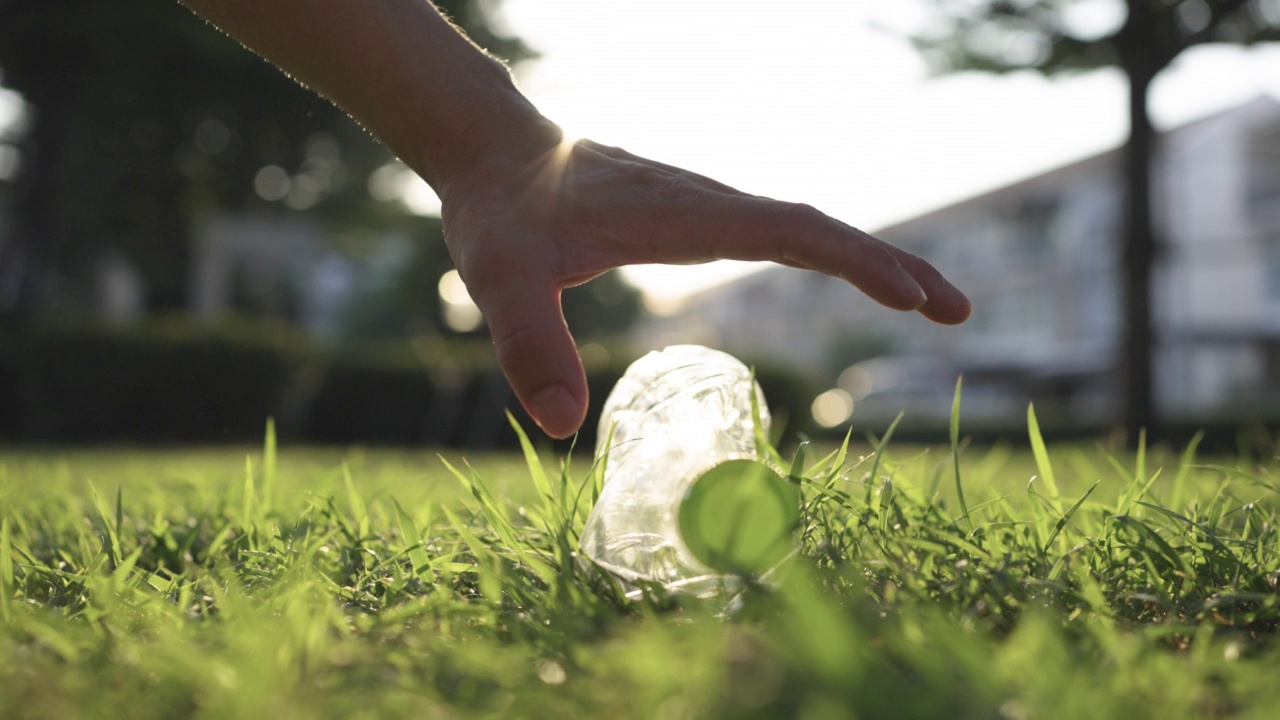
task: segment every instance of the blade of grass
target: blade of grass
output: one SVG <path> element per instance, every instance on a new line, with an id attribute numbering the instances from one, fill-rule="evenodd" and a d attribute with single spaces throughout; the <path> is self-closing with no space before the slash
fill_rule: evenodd
<path id="1" fill-rule="evenodd" d="M 342 466 L 344 485 L 348 496 L 348 500 L 357 523 L 359 538 L 365 538 L 369 536 L 370 532 L 369 518 L 366 505 L 362 496 L 355 484 L 348 465 L 345 461 Z"/>
<path id="2" fill-rule="evenodd" d="M 847 431 L 843 441 L 835 457 L 832 461 L 831 470 L 832 477 L 839 473 L 840 469 L 844 464 L 847 458 L 849 445 L 851 440 L 852 429 Z"/>
<path id="3" fill-rule="evenodd" d="M 780 468 L 786 465 L 785 461 L 770 442 L 764 429 L 760 401 L 760 393 L 756 391 L 757 386 L 755 368 L 751 367 L 750 400 L 754 433 L 757 449 L 757 455 L 759 459 L 773 463 L 776 467 Z"/>
<path id="4" fill-rule="evenodd" d="M 1138 504 L 1185 524 L 1202 532 L 1206 538 L 1215 545 L 1220 546 L 1225 545 L 1215 532 L 1201 524 L 1196 522 L 1182 514 L 1158 505 L 1141 501 L 1138 501 Z"/>
<path id="5" fill-rule="evenodd" d="M 1230 466 L 1209 464 L 1210 465 L 1200 465 L 1194 466 L 1198 469 L 1210 470 L 1223 473 L 1229 477 L 1237 477 L 1267 489 L 1273 493 L 1280 494 L 1280 488 L 1257 475 Z"/>
<path id="6" fill-rule="evenodd" d="M 9 519 L 6 515 L 0 522 L 0 611 L 7 623 L 10 618 L 10 610 L 9 606 L 14 589 L 15 574 L 12 548 L 11 544 Z"/>
<path id="7" fill-rule="evenodd" d="M 1134 476 L 1140 480 L 1146 478 L 1147 433 L 1145 428 L 1140 429 L 1135 461 L 1135 471 Z M 1148 483 L 1142 494 L 1150 487 L 1150 483 Z M 1139 499 L 1143 496 L 1141 494 L 1134 499 Z"/>
<path id="8" fill-rule="evenodd" d="M 118 541 L 119 533 L 123 527 L 123 514 L 122 493 L 123 485 L 117 485 L 117 491 L 115 509 L 115 527 Z"/>
<path id="9" fill-rule="evenodd" d="M 878 476 L 878 471 L 884 451 L 887 448 L 897 426 L 904 416 L 904 412 L 900 412 L 891 423 L 878 443 L 877 443 L 870 472 L 870 478 L 873 485 L 876 481 Z M 846 437 L 846 448 L 848 439 Z"/>
<path id="10" fill-rule="evenodd" d="M 421 576 L 424 570 L 429 569 L 431 563 L 418 527 L 413 519 L 402 507 L 397 500 L 393 498 L 393 503 L 397 512 L 398 524 L 407 549 L 408 556 L 415 575 Z"/>
<path id="11" fill-rule="evenodd" d="M 1139 503 L 1143 497 L 1145 497 L 1150 489 L 1162 473 L 1162 469 L 1158 469 L 1151 477 L 1144 482 L 1139 484 L 1136 479 L 1129 489 L 1134 491 L 1131 497 L 1127 489 L 1124 500 L 1124 504 L 1121 508 L 1122 512 L 1117 514 L 1124 515 L 1129 515 L 1135 504 Z"/>
<path id="12" fill-rule="evenodd" d="M 500 561 L 501 557 L 489 545 L 485 543 L 462 522 L 447 506 L 443 508 L 445 516 L 470 550 L 476 562 L 473 570 L 479 574 L 481 595 L 494 605 L 501 603 L 503 586 Z"/>
<path id="13" fill-rule="evenodd" d="M 959 376 L 957 380 L 950 418 L 950 441 L 957 495 L 962 515 L 971 533 L 973 532 L 973 524 L 963 490 L 963 486 L 960 465 L 959 434 L 959 418 L 960 414 L 963 376 Z"/>
<path id="14" fill-rule="evenodd" d="M 607 471 L 610 453 L 613 446 L 613 436 L 615 427 L 611 422 L 605 441 L 601 446 L 598 442 L 598 446 L 604 450 L 598 453 L 595 459 L 591 485 L 592 489 L 591 506 L 593 506 L 603 488 Z M 586 511 L 590 512 L 590 507 L 586 507 Z"/>
<path id="15" fill-rule="evenodd" d="M 261 509 L 264 514 L 271 511 L 277 474 L 277 437 L 274 419 L 269 417 L 267 420 L 264 441 L 263 464 L 263 478 L 261 504 Z"/>
<path id="16" fill-rule="evenodd" d="M 1190 471 L 1193 466 L 1197 450 L 1204 437 L 1204 431 L 1198 431 L 1184 449 L 1180 457 L 1177 470 L 1172 485 L 1170 500 L 1170 505 L 1176 508 L 1182 506 L 1186 483 Z"/>
<path id="17" fill-rule="evenodd" d="M 886 477 L 881 486 L 879 492 L 879 505 L 881 509 L 879 514 L 880 526 L 880 531 L 882 536 L 887 534 L 889 528 L 890 516 L 890 512 L 893 508 L 894 486 L 891 478 Z"/>
<path id="18" fill-rule="evenodd" d="M 1037 546 L 1041 549 L 1042 556 L 1048 548 L 1046 529 L 1049 517 L 1048 503 L 1042 495 L 1035 490 L 1033 478 L 1027 485 L 1026 489 L 1028 497 L 1028 501 L 1034 516 L 1034 521 L 1031 525 L 1036 537 Z"/>
<path id="19" fill-rule="evenodd" d="M 1056 507 L 1060 494 L 1048 453 L 1034 410 L 1034 405 L 1029 403 L 1027 413 L 1027 423 L 1030 442 L 1038 473 L 1050 495 L 1050 500 L 1054 505 L 1055 512 L 1061 511 Z"/>
<path id="20" fill-rule="evenodd" d="M 1088 498 L 1096 489 L 1100 483 L 1096 480 L 1094 485 L 1058 520 L 1050 536 L 1043 546 L 1044 552 L 1047 552 L 1049 548 L 1065 526 Z"/>
<path id="21" fill-rule="evenodd" d="M 252 525 L 256 514 L 256 494 L 252 460 L 250 456 L 246 456 L 243 489 L 242 522 L 246 527 L 246 529 Z"/>
<path id="22" fill-rule="evenodd" d="M 464 486 L 469 488 L 473 496 L 478 503 L 480 511 L 489 522 L 489 525 L 516 560 L 524 564 L 542 580 L 550 584 L 557 575 L 547 560 L 539 556 L 537 551 L 521 539 L 521 533 L 494 498 L 473 467 L 470 477 L 465 475 L 445 459 L 441 458 L 444 465 Z M 546 532 L 554 532 L 554 528 L 545 527 Z"/>
<path id="23" fill-rule="evenodd" d="M 143 548 L 139 547 L 127 556 L 122 561 L 111 573 L 111 585 L 113 593 L 118 595 L 128 588 L 141 584 L 147 577 L 142 574 L 134 575 L 134 568 L 142 556 Z"/>
<path id="24" fill-rule="evenodd" d="M 541 497 L 549 502 L 553 500 L 554 494 L 543 466 L 529 438 L 509 409 L 506 414 L 509 423 L 517 435 L 522 451 L 525 462 L 535 486 Z"/>
<path id="25" fill-rule="evenodd" d="M 555 496 L 549 504 L 549 508 L 558 512 L 555 520 L 563 526 L 573 515 L 574 509 L 569 505 L 570 489 L 572 485 L 570 478 L 572 455 L 577 445 L 578 437 L 575 433 L 571 441 L 570 447 L 561 461 L 558 476 L 558 485 L 555 489 Z"/>
<path id="26" fill-rule="evenodd" d="M 1154 552 L 1168 564 L 1182 572 L 1187 581 L 1195 579 L 1195 572 L 1182 556 L 1163 538 L 1147 524 L 1136 518 L 1129 516 L 1112 516 L 1112 519 L 1123 526 L 1133 528 L 1141 538 L 1149 541 L 1154 548 Z"/>
<path id="27" fill-rule="evenodd" d="M 115 569 L 123 559 L 123 555 L 117 529 L 113 524 L 107 509 L 93 483 L 88 482 L 93 496 L 95 508 L 107 534 L 107 550 L 111 567 Z"/>
<path id="28" fill-rule="evenodd" d="M 794 483 L 799 484 L 801 479 L 804 475 L 804 469 L 807 458 L 807 449 L 809 442 L 805 441 L 798 446 L 795 454 L 790 464 L 790 468 L 787 474 L 788 479 Z"/>

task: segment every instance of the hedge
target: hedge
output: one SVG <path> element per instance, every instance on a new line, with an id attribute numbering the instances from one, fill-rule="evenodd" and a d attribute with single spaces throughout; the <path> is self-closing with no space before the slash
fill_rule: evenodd
<path id="1" fill-rule="evenodd" d="M 292 330 L 257 325 L 202 327 L 174 321 L 160 321 L 123 329 L 79 326 L 56 326 L 14 331 L 7 342 L 7 361 L 11 366 L 13 412 L 7 412 L 21 439 L 55 442 L 86 442 L 107 441 L 200 443 L 261 437 L 265 418 L 278 411 L 283 390 L 298 365 L 301 346 Z"/>
<path id="2" fill-rule="evenodd" d="M 268 417 L 276 418 L 282 438 L 301 443 L 515 447 L 517 441 L 505 415 L 509 409 L 532 435 L 533 426 L 503 378 L 488 340 L 432 340 L 333 349 L 321 346 L 291 327 L 269 322 L 243 320 L 212 325 L 194 324 L 183 318 L 157 319 L 122 328 L 82 325 L 0 326 L 0 439 L 10 442 L 92 443 L 105 442 L 156 443 L 257 442 Z M 808 427 L 793 420 L 807 417 L 810 389 L 798 376 L 776 368 L 759 368 L 757 373 L 776 418 L 786 423 L 789 437 Z M 609 353 L 612 361 L 587 366 L 592 403 L 577 444 L 578 454 L 592 452 L 602 403 L 632 357 L 619 345 Z"/>

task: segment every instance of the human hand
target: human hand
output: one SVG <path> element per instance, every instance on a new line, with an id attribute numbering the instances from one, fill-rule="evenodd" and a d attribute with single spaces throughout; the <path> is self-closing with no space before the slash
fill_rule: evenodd
<path id="1" fill-rule="evenodd" d="M 459 273 L 489 323 L 503 370 L 524 407 L 549 436 L 566 438 L 580 427 L 588 404 L 585 373 L 559 304 L 561 289 L 587 281 L 616 266 L 645 263 L 694 264 L 721 258 L 782 263 L 843 278 L 882 304 L 901 310 L 916 310 L 938 323 L 960 323 L 970 315 L 969 301 L 926 262 L 806 206 L 748 195 L 698 175 L 585 140 L 569 144 L 517 89 L 507 69 L 473 45 L 427 1 L 401 0 L 373 3 L 341 0 L 183 0 L 186 4 L 351 113 L 432 186 L 441 197 L 446 240 Z"/>
<path id="2" fill-rule="evenodd" d="M 445 236 L 454 264 L 489 324 L 499 361 L 522 405 L 548 435 L 561 439 L 579 430 L 588 402 L 584 370 L 559 303 L 562 290 L 588 281 L 613 268 L 633 264 L 696 264 L 718 259 L 774 262 L 843 278 L 886 307 L 918 311 L 934 322 L 956 325 L 969 317 L 972 308 L 967 298 L 927 262 L 806 206 L 749 195 L 697 174 L 632 155 L 620 149 L 582 140 L 572 143 L 562 142 L 528 160 L 479 163 L 440 186 Z"/>

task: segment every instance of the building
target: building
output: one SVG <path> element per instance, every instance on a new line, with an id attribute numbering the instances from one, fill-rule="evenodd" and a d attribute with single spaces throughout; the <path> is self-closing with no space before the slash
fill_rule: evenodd
<path id="1" fill-rule="evenodd" d="M 674 317 L 651 319 L 640 332 L 643 343 L 704 342 L 743 356 L 789 362 L 807 373 L 822 373 L 846 400 L 855 421 L 882 422 L 903 410 L 920 421 L 947 417 L 957 375 L 964 374 L 966 417 L 1010 421 L 1021 417 L 1029 401 L 1068 422 L 1097 423 L 1118 417 L 1120 388 L 1118 354 L 1123 330 L 1120 303 L 1121 152 L 1115 149 L 877 231 L 878 236 L 929 259 L 972 298 L 976 313 L 963 327 L 939 327 L 918 317 L 885 311 L 836 279 L 775 267 L 706 293 Z M 1280 103 L 1266 97 L 1164 133 L 1154 173 L 1153 203 L 1163 249 L 1153 277 L 1156 343 L 1154 384 L 1158 408 L 1165 418 L 1201 421 L 1217 417 L 1280 417 Z M 887 353 L 866 362 L 857 353 L 881 342 Z"/>

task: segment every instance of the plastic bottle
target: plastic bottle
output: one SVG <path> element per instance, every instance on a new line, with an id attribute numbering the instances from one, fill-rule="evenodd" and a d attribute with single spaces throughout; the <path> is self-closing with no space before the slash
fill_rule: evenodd
<path id="1" fill-rule="evenodd" d="M 606 458 L 603 488 L 584 528 L 580 549 L 592 561 L 625 581 L 649 581 L 701 595 L 718 593 L 737 579 L 716 571 L 695 557 L 680 535 L 680 505 L 693 484 L 707 471 L 730 460 L 758 459 L 750 396 L 754 392 L 765 432 L 771 422 L 762 392 L 746 366 L 726 353 L 695 345 L 679 345 L 646 355 L 631 365 L 607 398 L 600 422 L 596 456 Z"/>

